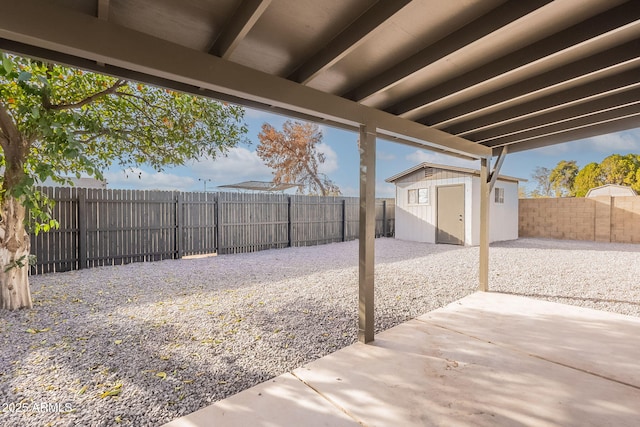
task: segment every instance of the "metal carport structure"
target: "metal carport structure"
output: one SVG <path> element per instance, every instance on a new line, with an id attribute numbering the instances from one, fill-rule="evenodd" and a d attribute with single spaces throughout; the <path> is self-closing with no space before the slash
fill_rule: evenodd
<path id="1" fill-rule="evenodd" d="M 640 3 L 636 0 L 506 0 L 320 0 L 193 0 L 180 2 L 163 0 L 0 0 L 0 49 L 140 81 L 358 131 L 360 135 L 360 273 L 359 339 L 364 342 L 373 340 L 373 306 L 375 153 L 376 137 L 481 161 L 482 190 L 480 290 L 488 290 L 488 197 L 507 152 L 517 152 L 640 126 Z M 490 158 L 498 156 L 492 171 Z"/>

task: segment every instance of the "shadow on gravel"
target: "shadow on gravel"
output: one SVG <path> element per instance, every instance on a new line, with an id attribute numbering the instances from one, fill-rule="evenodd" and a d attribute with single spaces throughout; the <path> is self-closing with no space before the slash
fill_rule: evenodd
<path id="1" fill-rule="evenodd" d="M 117 309 L 106 308 L 98 309 L 92 304 L 63 302 L 47 312 L 41 308 L 28 312 L 7 313 L 2 317 L 3 325 L 12 323 L 11 329 L 1 328 L 0 333 L 4 346 L 0 361 L 0 394 L 3 402 L 48 403 L 63 403 L 71 405 L 72 413 L 0 413 L 0 425 L 40 426 L 44 425 L 139 426 L 158 426 L 284 373 L 355 342 L 356 330 L 356 302 L 351 313 L 343 310 L 336 303 L 317 298 L 301 296 L 299 305 L 286 307 L 268 304 L 246 308 L 222 306 L 201 298 L 198 306 L 193 307 L 179 298 L 169 302 L 159 300 L 155 303 L 123 304 Z M 65 319 L 64 312 L 76 314 Z M 27 329 L 42 331 L 28 334 Z"/>
<path id="2" fill-rule="evenodd" d="M 244 326 L 233 326 L 238 323 L 232 314 L 216 312 L 212 321 L 191 325 L 179 322 L 172 324 L 170 316 L 153 320 L 136 319 L 120 314 L 94 314 L 72 320 L 35 334 L 25 333 L 24 329 L 41 324 L 36 314 L 32 322 L 3 334 L 13 345 L 4 345 L 0 363 L 3 373 L 0 377 L 0 394 L 3 402 L 34 404 L 64 404 L 73 409 L 70 413 L 32 411 L 0 413 L 0 425 L 32 426 L 61 425 L 109 426 L 113 425 L 158 426 L 283 373 L 281 365 L 270 360 L 278 357 L 277 351 L 264 354 L 256 344 L 251 319 Z M 304 345 L 292 346 L 290 352 L 302 351 Z M 233 339 L 237 334 L 246 335 L 240 340 Z M 299 359 L 293 354 L 290 359 Z"/>
<path id="3" fill-rule="evenodd" d="M 72 413 L 0 413 L 0 425 L 39 426 L 43 425 L 158 426 L 356 342 L 357 332 L 357 241 L 337 244 L 346 245 L 350 255 L 332 245 L 285 249 L 201 259 L 132 264 L 31 277 L 34 310 L 0 314 L 0 402 L 71 403 Z M 461 297 L 460 292 L 431 279 L 428 268 L 421 276 L 404 275 L 400 262 L 429 256 L 438 265 L 438 255 L 470 248 L 389 240 L 376 253 L 377 265 L 389 264 L 393 274 L 385 274 L 385 283 L 395 286 L 376 288 L 376 331 L 381 331 Z M 307 271 L 294 267 L 306 259 Z M 332 272 L 325 280 L 321 274 Z"/>
<path id="4" fill-rule="evenodd" d="M 122 301 L 113 301 L 109 296 L 118 295 L 136 304 L 153 303 L 163 299 L 186 296 L 201 292 L 217 292 L 238 291 L 257 285 L 267 288 L 285 280 L 299 279 L 303 283 L 311 276 L 341 272 L 357 281 L 358 267 L 358 248 L 356 241 L 309 247 L 276 249 L 244 254 L 231 254 L 199 259 L 167 260 L 150 263 L 136 263 L 32 276 L 30 280 L 35 304 L 50 292 L 56 292 L 59 302 L 85 301 L 91 303 L 95 310 L 118 309 Z M 386 240 L 385 244 L 376 246 L 376 267 L 401 262 L 408 262 L 416 259 L 443 256 L 449 252 L 477 250 L 469 247 L 400 241 L 392 239 L 376 239 Z M 154 283 L 153 292 L 145 293 L 129 285 L 139 280 Z M 93 286 L 78 286 L 79 283 L 102 281 L 100 289 Z M 346 257 L 344 247 L 336 248 L 343 245 L 351 246 Z M 176 293 L 176 288 L 184 291 Z M 51 291 L 59 286 L 60 290 Z"/>

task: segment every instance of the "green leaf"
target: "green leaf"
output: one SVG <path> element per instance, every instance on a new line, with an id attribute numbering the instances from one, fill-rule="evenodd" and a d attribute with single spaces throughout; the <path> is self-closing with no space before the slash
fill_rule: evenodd
<path id="1" fill-rule="evenodd" d="M 40 329 L 30 328 L 26 330 L 27 333 L 34 334 L 46 332 L 50 331 L 51 329 L 47 327 L 48 328 Z"/>
<path id="2" fill-rule="evenodd" d="M 117 396 L 121 393 L 121 389 L 113 389 L 106 391 L 101 394 L 100 397 L 104 399 L 105 398 L 111 396 Z"/>
<path id="3" fill-rule="evenodd" d="M 18 80 L 19 82 L 28 81 L 31 79 L 32 75 L 31 73 L 24 71 L 22 72 L 20 72 L 18 76 Z"/>
<path id="4" fill-rule="evenodd" d="M 166 380 L 167 374 L 164 372 L 159 372 L 155 375 L 158 377 L 159 377 L 164 380 L 165 378 Z"/>
<path id="5" fill-rule="evenodd" d="M 12 61 L 8 56 L 4 55 L 2 57 L 3 66 L 4 70 L 5 68 L 6 74 L 10 74 L 12 72 L 14 65 Z"/>
<path id="6" fill-rule="evenodd" d="M 122 389 L 122 383 L 117 383 L 116 385 L 109 390 L 105 391 L 99 396 L 104 399 L 104 398 L 112 396 L 117 396 L 121 393 Z"/>

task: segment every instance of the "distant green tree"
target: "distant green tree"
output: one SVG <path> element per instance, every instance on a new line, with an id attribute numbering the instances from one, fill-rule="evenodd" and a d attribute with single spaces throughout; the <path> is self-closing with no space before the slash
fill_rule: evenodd
<path id="1" fill-rule="evenodd" d="M 571 161 L 561 160 L 550 173 L 548 178 L 556 197 L 574 196 L 574 183 L 580 168 L 577 166 L 576 161 Z"/>
<path id="2" fill-rule="evenodd" d="M 638 156 L 633 154 L 623 156 L 618 154 L 613 154 L 604 159 L 599 166 L 603 181 L 606 184 L 613 184 L 631 186 L 636 186 L 637 184 L 636 174 L 639 168 Z"/>
<path id="3" fill-rule="evenodd" d="M 584 197 L 588 191 L 592 188 L 607 184 L 614 184 L 628 186 L 632 187 L 635 191 L 640 191 L 640 155 L 636 154 L 630 154 L 624 155 L 614 154 L 607 157 L 600 163 L 590 163 L 580 170 L 576 176 L 574 183 L 574 195 L 580 197 Z"/>
<path id="4" fill-rule="evenodd" d="M 574 181 L 574 195 L 577 197 L 584 197 L 589 190 L 589 189 L 600 186 L 604 184 L 600 168 L 598 163 L 592 162 L 583 167 L 578 173 Z"/>

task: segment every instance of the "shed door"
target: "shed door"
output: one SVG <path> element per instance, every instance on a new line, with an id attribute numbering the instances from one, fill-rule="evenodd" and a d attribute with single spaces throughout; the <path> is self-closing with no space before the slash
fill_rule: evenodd
<path id="1" fill-rule="evenodd" d="M 465 196 L 464 185 L 456 185 L 454 186 L 447 186 L 437 187 L 437 220 L 436 243 L 464 245 L 465 224 L 464 219 L 464 214 Z"/>

